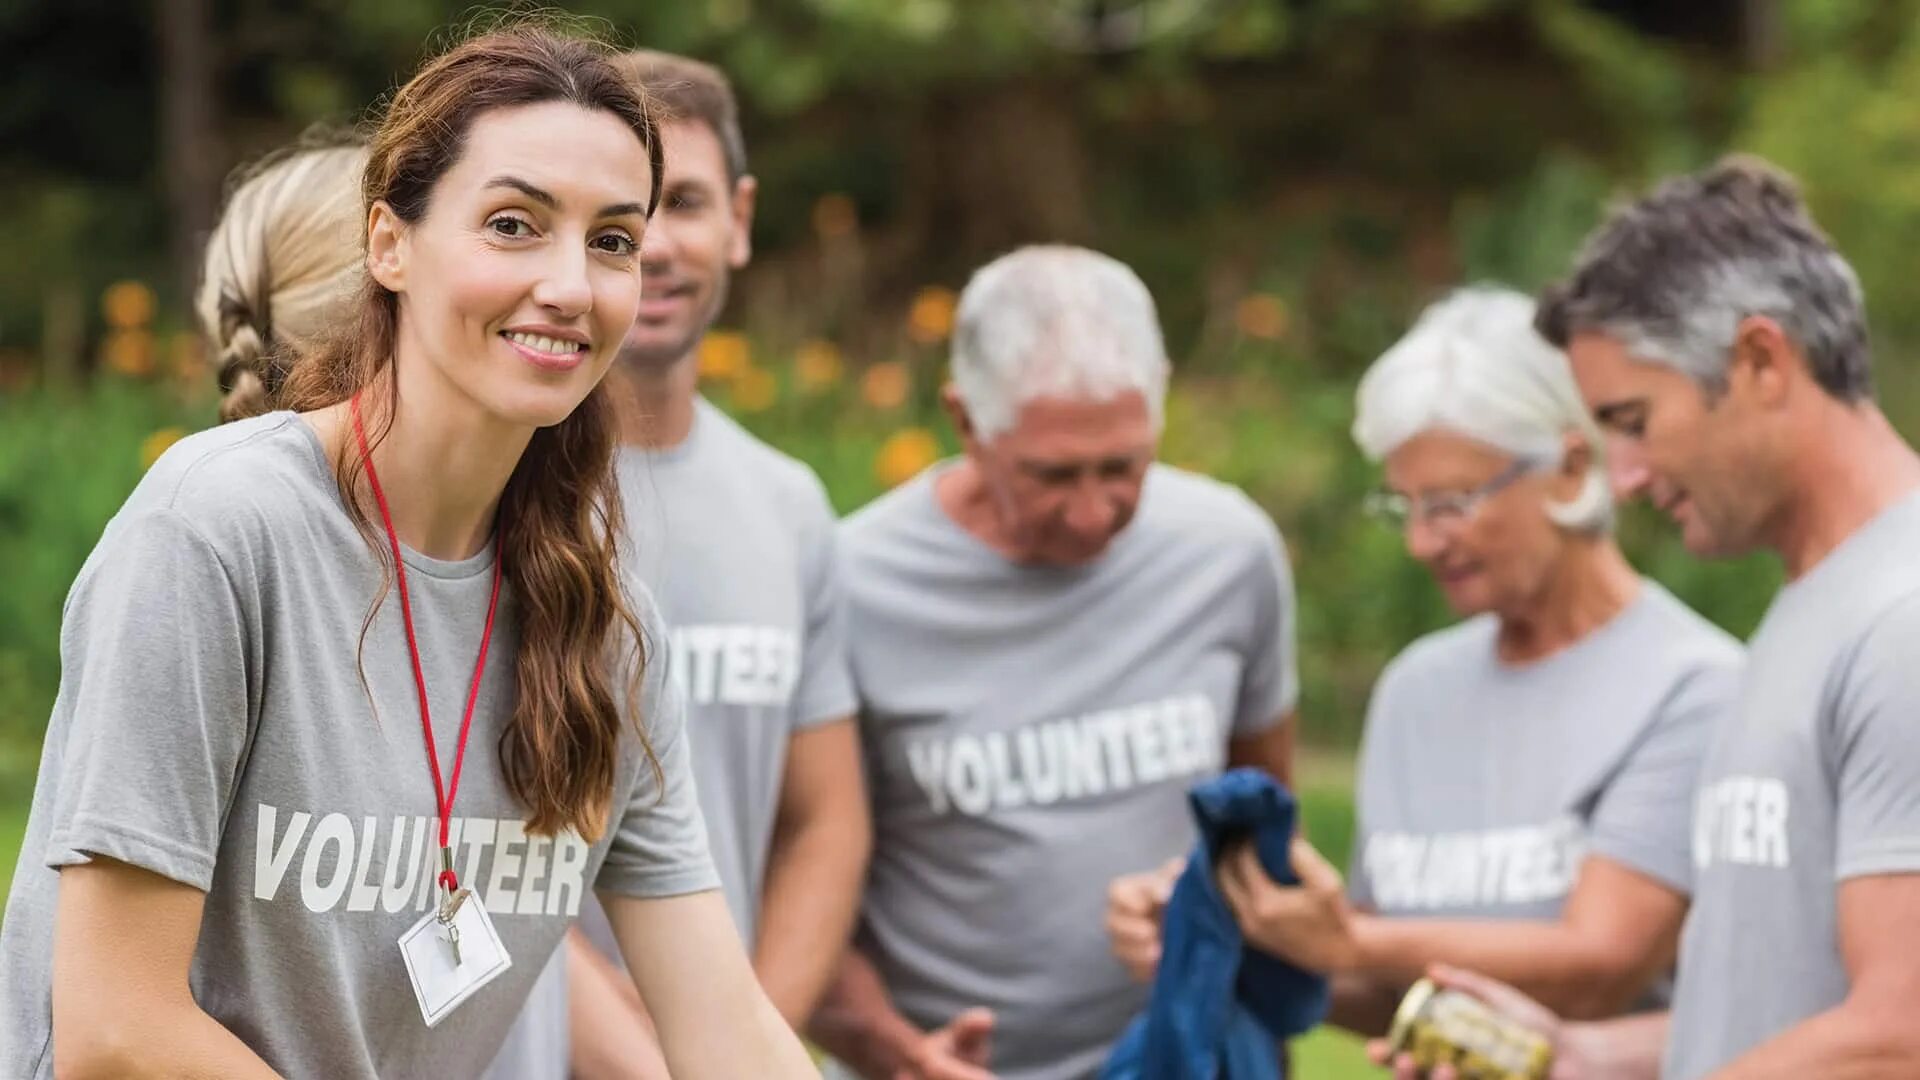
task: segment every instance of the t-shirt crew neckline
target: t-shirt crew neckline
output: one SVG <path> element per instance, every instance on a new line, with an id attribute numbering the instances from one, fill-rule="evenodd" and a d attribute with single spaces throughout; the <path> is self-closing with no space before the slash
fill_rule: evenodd
<path id="1" fill-rule="evenodd" d="M 716 410 L 702 394 L 694 397 L 691 420 L 687 435 L 677 443 L 665 446 L 655 446 L 623 442 L 618 451 L 619 455 L 638 459 L 653 464 L 670 465 L 680 463 L 692 457 L 703 438 L 703 432 L 710 422 L 708 413 Z"/>
<path id="2" fill-rule="evenodd" d="M 1493 668 L 1502 678 L 1527 679 L 1539 677 L 1541 673 L 1550 672 L 1619 633 L 1636 618 L 1638 612 L 1645 610 L 1662 590 L 1659 584 L 1640 576 L 1635 596 L 1607 619 L 1565 646 L 1544 656 L 1519 662 L 1510 662 L 1501 658 L 1498 651 L 1499 625 L 1497 615 L 1489 618 L 1491 631 L 1488 646 L 1492 654 Z"/>
<path id="3" fill-rule="evenodd" d="M 1785 582 L 1776 594 L 1775 605 L 1802 595 L 1820 592 L 1819 581 L 1829 574 L 1838 573 L 1833 567 L 1845 567 L 1852 561 L 1854 552 L 1871 546 L 1872 539 L 1903 516 L 1920 515 L 1920 487 L 1898 497 L 1857 527 L 1798 577 Z"/>
<path id="4" fill-rule="evenodd" d="M 1099 555 L 1083 563 L 1071 565 L 1060 565 L 1017 561 L 989 545 L 952 517 L 941 502 L 936 488 L 940 477 L 963 462 L 964 457 L 957 455 L 934 462 L 910 482 L 918 488 L 915 497 L 950 536 L 977 557 L 989 560 L 1019 575 L 1044 580 L 1077 580 L 1092 575 L 1115 557 L 1117 553 L 1139 530 L 1141 507 L 1137 504 L 1133 518 Z M 1144 504 L 1146 496 L 1145 485 L 1152 482 L 1151 470 L 1145 479 L 1139 503 Z"/>
<path id="5" fill-rule="evenodd" d="M 459 560 L 445 560 L 426 555 L 400 542 L 401 556 L 408 569 L 437 579 L 462 580 L 491 571 L 495 559 L 497 533 L 475 555 Z M 305 418 L 294 412 L 288 411 L 283 414 L 299 432 L 310 452 L 310 458 L 326 488 L 333 493 L 333 502 L 343 515 L 347 513 L 347 507 L 340 495 L 337 477 L 319 434 Z"/>

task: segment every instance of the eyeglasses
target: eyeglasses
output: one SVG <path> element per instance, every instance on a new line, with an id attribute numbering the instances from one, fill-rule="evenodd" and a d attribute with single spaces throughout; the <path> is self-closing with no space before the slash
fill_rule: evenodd
<path id="1" fill-rule="evenodd" d="M 1431 526 L 1443 527 L 1459 525 L 1470 519 L 1485 501 L 1536 468 L 1536 463 L 1524 459 L 1515 461 L 1482 485 L 1466 491 L 1431 493 L 1412 496 L 1392 491 L 1380 491 L 1368 495 L 1364 506 L 1368 513 L 1398 528 L 1404 528 L 1412 518 Z"/>

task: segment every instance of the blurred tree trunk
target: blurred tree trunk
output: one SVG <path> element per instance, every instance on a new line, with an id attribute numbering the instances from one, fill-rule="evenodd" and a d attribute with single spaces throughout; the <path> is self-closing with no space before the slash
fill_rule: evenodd
<path id="1" fill-rule="evenodd" d="M 155 0 L 159 58 L 160 88 L 159 107 L 161 162 L 168 207 L 170 262 L 180 297 L 188 296 L 197 282 L 201 242 L 211 227 L 218 198 L 223 155 L 217 127 L 215 51 L 210 38 L 209 0 Z"/>
<path id="2" fill-rule="evenodd" d="M 1778 0 L 1743 0 L 1740 25 L 1742 31 L 1744 59 L 1749 67 L 1762 70 L 1771 68 L 1782 55 L 1783 33 Z"/>
<path id="3" fill-rule="evenodd" d="M 929 102 L 918 125 L 905 176 L 901 226 L 875 261 L 883 280 L 898 280 L 899 275 L 961 276 L 987 259 L 1023 244 L 1041 242 L 1086 242 L 1092 230 L 1087 205 L 1088 168 L 1075 99 L 1065 86 L 1041 78 L 994 84 L 970 84 L 947 91 Z"/>

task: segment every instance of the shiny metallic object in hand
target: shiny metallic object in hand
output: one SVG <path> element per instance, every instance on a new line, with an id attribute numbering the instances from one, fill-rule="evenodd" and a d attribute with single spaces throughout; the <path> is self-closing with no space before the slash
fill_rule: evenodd
<path id="1" fill-rule="evenodd" d="M 1549 1080 L 1553 1056 L 1551 1043 L 1538 1033 L 1498 1013 L 1476 998 L 1458 991 L 1443 989 L 1423 978 L 1411 987 L 1396 1013 L 1387 1039 L 1395 1056 L 1408 1053 L 1424 1072 L 1449 1063 L 1463 1080 Z"/>

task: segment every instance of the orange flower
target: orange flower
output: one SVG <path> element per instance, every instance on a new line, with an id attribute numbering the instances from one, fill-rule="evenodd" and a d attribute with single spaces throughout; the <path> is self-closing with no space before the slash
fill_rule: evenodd
<path id="1" fill-rule="evenodd" d="M 908 314 L 908 334 L 918 344 L 929 345 L 945 341 L 952 331 L 956 304 L 956 297 L 952 290 L 938 286 L 922 288 L 914 300 Z"/>
<path id="2" fill-rule="evenodd" d="M 140 455 L 143 469 L 150 468 L 163 453 L 187 433 L 179 427 L 164 427 L 153 432 L 141 442 Z"/>
<path id="3" fill-rule="evenodd" d="M 1242 299 L 1236 307 L 1235 321 L 1240 332 L 1250 337 L 1270 341 L 1278 340 L 1285 335 L 1290 317 L 1284 302 L 1278 297 L 1268 294 L 1252 294 Z"/>
<path id="4" fill-rule="evenodd" d="M 751 364 L 751 352 L 749 343 L 745 336 L 737 332 L 714 330 L 706 334 L 700 343 L 698 357 L 698 370 L 701 378 L 727 380 L 738 378 Z"/>
<path id="5" fill-rule="evenodd" d="M 906 402 L 911 386 L 910 372 L 903 361 L 887 361 L 871 365 L 863 375 L 861 383 L 862 398 L 870 405 L 881 410 L 899 409 Z"/>
<path id="6" fill-rule="evenodd" d="M 818 236 L 824 240 L 841 238 L 854 232 L 858 226 L 857 210 L 852 200 L 844 194 L 832 193 L 821 196 L 815 203 L 812 212 L 812 224 Z"/>
<path id="7" fill-rule="evenodd" d="M 108 324 L 116 330 L 130 330 L 144 327 L 151 321 L 155 311 L 155 298 L 151 289 L 140 281 L 128 280 L 115 283 L 105 290 L 102 297 L 102 313 Z"/>
<path id="8" fill-rule="evenodd" d="M 924 428 L 907 428 L 893 433 L 884 443 L 876 456 L 875 471 L 877 478 L 887 487 L 892 488 L 910 479 L 935 462 L 939 458 L 940 448 L 935 436 Z"/>
<path id="9" fill-rule="evenodd" d="M 734 408 L 744 412 L 760 412 L 770 407 L 778 397 L 778 384 L 772 373 L 762 368 L 748 367 L 733 380 L 729 399 Z"/>
<path id="10" fill-rule="evenodd" d="M 155 344 L 151 333 L 143 329 L 129 329 L 113 331 L 104 342 L 102 351 L 104 363 L 112 370 L 124 375 L 142 377 L 152 374 L 155 362 Z"/>
<path id="11" fill-rule="evenodd" d="M 795 365 L 796 380 L 803 391 L 810 393 L 820 392 L 838 383 L 842 376 L 844 367 L 840 351 L 833 343 L 823 340 L 814 340 L 802 345 L 796 356 Z"/>

